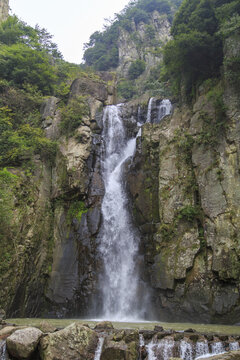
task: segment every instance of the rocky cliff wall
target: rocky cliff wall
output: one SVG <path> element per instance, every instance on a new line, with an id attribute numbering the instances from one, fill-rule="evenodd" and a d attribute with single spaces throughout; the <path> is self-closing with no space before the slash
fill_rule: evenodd
<path id="1" fill-rule="evenodd" d="M 239 211 L 240 205 L 239 145 L 240 141 L 239 120 L 240 105 L 236 88 L 227 81 L 227 71 L 223 82 L 210 87 L 206 84 L 199 89 L 199 94 L 193 108 L 187 107 L 175 108 L 173 116 L 165 118 L 161 124 L 146 124 L 143 128 L 141 150 L 136 154 L 133 166 L 128 176 L 129 188 L 134 204 L 133 214 L 144 239 L 146 275 L 155 291 L 153 302 L 157 316 L 162 320 L 183 321 L 194 321 L 236 323 L 240 321 L 239 314 L 240 299 L 239 295 L 240 273 L 239 259 L 240 253 L 239 239 L 240 229 Z M 236 37 L 226 40 L 225 53 L 225 60 L 235 55 L 238 48 Z"/>
<path id="2" fill-rule="evenodd" d="M 74 133 L 63 133 L 60 125 L 61 121 L 61 111 L 59 100 L 54 97 L 48 98 L 42 106 L 42 126 L 48 138 L 58 141 L 57 157 L 51 160 L 36 155 L 32 162 L 31 171 L 24 168 L 15 169 L 8 169 L 20 176 L 17 186 L 13 193 L 15 208 L 14 223 L 10 229 L 8 235 L 10 239 L 7 243 L 5 262 L 1 267 L 1 274 L 0 307 L 4 308 L 9 316 L 33 316 L 50 315 L 55 316 L 80 315 L 87 314 L 94 293 L 98 263 L 96 251 L 96 237 L 101 219 L 100 205 L 104 190 L 99 170 L 100 153 L 99 155 L 102 109 L 104 105 L 111 104 L 114 100 L 113 84 L 115 79 L 108 73 L 94 79 L 85 78 L 77 79 L 72 84 L 69 101 L 81 95 L 85 97 L 88 105 L 88 114 L 82 119 L 81 124 Z"/>
<path id="3" fill-rule="evenodd" d="M 6 20 L 8 16 L 9 10 L 9 0 L 0 0 L 0 22 Z"/>
<path id="4" fill-rule="evenodd" d="M 153 11 L 148 25 L 142 22 L 136 25 L 133 20 L 131 32 L 121 28 L 118 41 L 119 57 L 119 65 L 117 72 L 120 77 L 128 77 L 128 71 L 131 63 L 138 59 L 144 60 L 146 63 L 146 69 L 144 75 L 149 74 L 151 68 L 156 65 L 162 60 L 161 47 L 171 38 L 170 33 L 171 25 L 166 14 L 160 14 L 156 11 Z"/>

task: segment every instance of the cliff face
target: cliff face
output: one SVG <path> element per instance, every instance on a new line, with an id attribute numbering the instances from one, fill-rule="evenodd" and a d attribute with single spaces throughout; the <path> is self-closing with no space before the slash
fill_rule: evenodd
<path id="1" fill-rule="evenodd" d="M 9 10 L 9 0 L 0 0 L 0 22 L 6 20 L 8 16 Z"/>
<path id="2" fill-rule="evenodd" d="M 146 124 L 143 128 L 141 151 L 136 155 L 134 165 L 128 176 L 129 180 L 129 190 L 133 198 L 135 219 L 142 232 L 145 246 L 145 263 L 150 284 L 155 290 L 156 311 L 160 319 L 165 320 L 220 322 L 233 323 L 239 321 L 239 279 L 240 273 L 239 258 L 240 254 L 239 239 L 240 230 L 239 209 L 240 202 L 239 193 L 239 144 L 240 140 L 239 117 L 240 106 L 236 90 L 227 80 L 227 74 L 225 71 L 223 99 L 221 94 L 220 83 L 210 90 L 203 86 L 199 89 L 199 95 L 192 109 L 187 107 L 175 108 L 173 116 L 163 120 L 161 124 Z M 225 61 L 237 53 L 238 41 L 236 37 L 227 40 L 225 48 Z"/>
<path id="3" fill-rule="evenodd" d="M 240 251 L 240 114 L 239 93 L 229 68 L 232 59 L 240 55 L 239 36 L 233 36 L 225 41 L 224 78 L 217 83 L 204 82 L 192 107 L 174 105 L 173 114 L 164 118 L 160 124 L 144 123 L 133 162 L 126 165 L 127 187 L 134 220 L 141 234 L 141 277 L 152 289 L 152 307 L 157 319 L 172 321 L 194 321 L 235 323 L 240 321 L 240 267 L 239 263 Z M 97 279 L 101 266 L 99 257 L 97 236 L 101 223 L 101 202 L 105 191 L 100 171 L 101 122 L 103 106 L 116 103 L 113 74 L 102 73 L 100 78 L 78 78 L 72 84 L 69 101 L 83 95 L 87 98 L 88 112 L 74 134 L 64 134 L 60 127 L 61 113 L 59 99 L 50 96 L 42 106 L 42 126 L 48 138 L 59 141 L 58 151 L 53 161 L 34 155 L 32 173 L 23 168 L 8 169 L 20 178 L 12 195 L 15 207 L 14 224 L 9 230 L 8 237 L 1 243 L 4 254 L 1 265 L 0 307 L 4 308 L 9 316 L 87 316 L 97 295 Z M 121 76 L 126 76 L 131 63 L 138 58 L 145 60 L 147 65 L 145 75 L 161 58 L 161 54 L 154 54 L 154 42 L 145 48 L 139 45 L 145 44 L 149 26 L 155 29 L 156 41 L 164 43 L 169 37 L 170 25 L 166 17 L 153 12 L 151 25 L 141 23 L 134 29 L 138 42 L 129 32 L 122 30 L 119 41 L 120 63 L 118 71 Z M 124 105 L 124 123 L 129 137 L 136 136 L 137 122 L 146 120 L 148 95 Z M 156 111 L 161 99 L 157 97 L 152 110 L 152 119 L 156 118 Z"/>
<path id="4" fill-rule="evenodd" d="M 170 30 L 171 26 L 166 14 L 160 15 L 158 11 L 154 11 L 151 15 L 150 20 L 148 24 L 141 22 L 135 26 L 134 20 L 132 23 L 132 28 L 130 32 L 124 29 L 121 29 L 118 41 L 119 55 L 119 66 L 117 70 L 120 77 L 127 77 L 129 68 L 132 62 L 138 59 L 144 60 L 146 63 L 145 75 L 149 73 L 151 68 L 159 63 L 162 59 L 161 48 L 170 38 Z"/>
<path id="5" fill-rule="evenodd" d="M 61 114 L 57 98 L 49 97 L 42 106 L 42 125 L 48 138 L 58 141 L 59 145 L 56 157 L 52 163 L 46 159 L 35 156 L 33 160 L 32 173 L 27 173 L 24 168 L 15 169 L 8 169 L 20 177 L 12 195 L 15 205 L 14 223 L 6 237 L 6 253 L 4 257 L 4 264 L 1 264 L 1 288 L 0 293 L 1 305 L 10 316 L 37 316 L 49 314 L 56 316 L 87 314 L 91 301 L 91 297 L 94 293 L 94 287 L 98 265 L 95 236 L 98 231 L 101 219 L 100 208 L 101 199 L 104 192 L 103 186 L 99 172 L 99 153 L 102 107 L 114 101 L 113 86 L 108 84 L 115 82 L 111 75 L 106 74 L 101 78 L 92 80 L 83 78 L 74 80 L 71 89 L 70 100 L 81 95 L 86 96 L 88 105 L 88 115 L 83 118 L 81 124 L 75 133 L 70 135 L 65 135 L 60 128 Z"/>

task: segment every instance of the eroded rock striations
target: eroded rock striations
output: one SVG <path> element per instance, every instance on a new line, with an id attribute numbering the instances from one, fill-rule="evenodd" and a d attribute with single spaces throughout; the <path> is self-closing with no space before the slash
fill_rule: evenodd
<path id="1" fill-rule="evenodd" d="M 160 125 L 145 124 L 142 130 L 141 149 L 136 155 L 133 166 L 128 176 L 129 190 L 133 198 L 135 219 L 143 235 L 145 250 L 145 263 L 150 282 L 155 291 L 156 314 L 161 320 L 219 322 L 232 323 L 239 322 L 239 284 L 240 267 L 239 263 L 240 249 L 239 245 L 240 223 L 239 207 L 240 203 L 239 146 L 240 141 L 239 120 L 240 104 L 235 90 L 228 82 L 225 74 L 222 108 L 216 110 L 215 95 L 202 86 L 192 110 L 187 107 L 176 108 L 172 117 L 166 117 Z M 227 39 L 225 49 L 225 60 L 240 48 L 234 45 L 234 39 Z"/>

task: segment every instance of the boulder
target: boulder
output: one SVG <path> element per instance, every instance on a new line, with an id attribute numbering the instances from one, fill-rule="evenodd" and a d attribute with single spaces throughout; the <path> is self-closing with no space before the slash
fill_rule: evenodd
<path id="1" fill-rule="evenodd" d="M 10 335 L 16 331 L 17 330 L 24 329 L 27 327 L 23 326 L 7 326 L 3 327 L 0 331 L 0 337 L 4 337 Z"/>
<path id="2" fill-rule="evenodd" d="M 49 322 L 45 320 L 43 320 L 40 324 L 38 328 L 44 333 L 51 333 L 56 331 L 57 330 L 56 327 L 55 327 Z"/>
<path id="3" fill-rule="evenodd" d="M 94 330 L 109 330 L 114 329 L 113 324 L 109 321 L 102 321 L 104 322 L 97 323 L 95 327 L 94 326 Z"/>
<path id="4" fill-rule="evenodd" d="M 41 339 L 39 348 L 40 354 L 42 360 L 56 360 L 54 359 L 63 360 L 93 360 L 97 346 L 98 342 L 98 336 L 96 332 L 87 327 L 83 326 L 79 324 L 74 323 L 62 330 L 49 334 Z"/>
<path id="5" fill-rule="evenodd" d="M 101 356 L 101 360 L 137 360 L 139 355 L 139 335 L 138 331 L 127 331 L 123 331 L 122 338 L 120 341 L 121 336 L 115 335 L 111 335 L 106 338 L 104 342 Z"/>
<path id="6" fill-rule="evenodd" d="M 17 330 L 11 335 L 7 338 L 7 349 L 9 353 L 9 354 L 18 359 L 27 359 L 33 354 L 37 347 L 40 339 L 43 334 L 39 329 L 32 327 L 28 327 L 28 328 Z"/>

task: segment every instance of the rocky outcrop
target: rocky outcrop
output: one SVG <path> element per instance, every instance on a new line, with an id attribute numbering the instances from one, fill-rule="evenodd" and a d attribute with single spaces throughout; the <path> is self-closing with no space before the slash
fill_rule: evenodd
<path id="1" fill-rule="evenodd" d="M 24 169 L 16 168 L 10 170 L 17 175 L 19 180 L 13 198 L 15 202 L 15 216 L 13 233 L 9 234 L 15 239 L 8 246 L 4 276 L 1 276 L 1 284 L 0 291 L 1 305 L 6 311 L 8 316 L 38 316 L 49 313 L 53 316 L 75 315 L 86 314 L 91 305 L 91 298 L 94 294 L 98 264 L 95 239 L 101 222 L 100 205 L 104 190 L 100 172 L 100 166 L 101 122 L 103 105 L 114 102 L 114 77 L 110 74 L 100 74 L 94 77 L 78 79 L 72 85 L 69 102 L 77 98 L 84 99 L 87 110 L 81 121 L 80 126 L 73 132 L 68 134 L 62 130 L 61 124 L 63 105 L 59 106 L 59 99 L 52 97 L 45 100 L 41 107 L 42 119 L 42 126 L 48 138 L 58 143 L 57 156 L 50 159 L 37 155 L 33 157 L 31 170 L 25 173 Z"/>
<path id="2" fill-rule="evenodd" d="M 40 339 L 43 334 L 40 330 L 32 327 L 31 327 L 21 330 L 17 330 L 11 335 L 7 338 L 7 349 L 9 353 L 9 354 L 18 359 L 29 359 L 36 349 L 38 345 L 38 343 Z"/>
<path id="3" fill-rule="evenodd" d="M 1 0 L 0 3 L 0 22 L 3 21 L 5 21 L 7 19 L 9 12 L 9 0 Z"/>
<path id="4" fill-rule="evenodd" d="M 156 312 L 161 320 L 220 322 L 238 322 L 240 301 L 238 290 L 240 269 L 239 264 L 240 249 L 238 240 L 240 231 L 239 214 L 239 186 L 240 180 L 238 171 L 240 134 L 238 125 L 239 121 L 239 104 L 229 83 L 226 83 L 223 98 L 221 94 L 221 83 L 212 90 L 202 87 L 192 110 L 187 107 L 175 110 L 172 117 L 167 117 L 159 124 L 145 124 L 142 129 L 141 150 L 137 152 L 132 168 L 128 175 L 129 190 L 134 204 L 133 214 L 143 236 L 145 249 L 145 264 L 151 285 L 155 290 Z M 220 103 L 216 105 L 216 97 Z"/>
<path id="5" fill-rule="evenodd" d="M 146 68 L 145 75 L 149 73 L 150 69 L 161 61 L 162 57 L 160 51 L 156 52 L 155 47 L 157 46 L 161 48 L 170 38 L 170 30 L 171 26 L 166 14 L 159 14 L 156 10 L 151 14 L 151 19 L 148 24 L 141 22 L 137 25 L 135 25 L 134 20 L 131 24 L 131 32 L 121 28 L 118 41 L 119 57 L 119 66 L 117 70 L 120 77 L 128 77 L 128 71 L 131 63 L 138 59 L 143 59 L 146 63 Z M 151 36 L 147 30 L 147 29 L 152 31 Z"/>
<path id="6" fill-rule="evenodd" d="M 40 344 L 40 349 L 39 349 L 42 360 L 52 360 L 56 359 L 63 360 L 67 359 L 72 360 L 78 359 L 81 360 L 93 360 L 97 345 L 98 340 L 98 336 L 96 332 L 87 327 L 82 326 L 77 324 L 72 324 L 64 329 L 55 333 L 48 335 L 41 339 Z"/>

